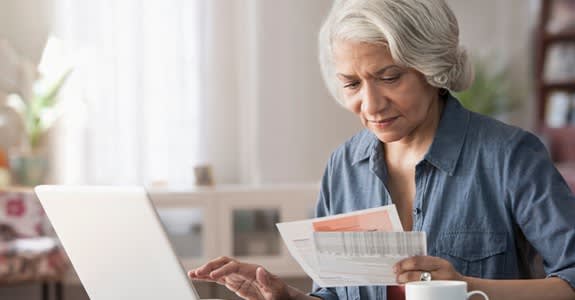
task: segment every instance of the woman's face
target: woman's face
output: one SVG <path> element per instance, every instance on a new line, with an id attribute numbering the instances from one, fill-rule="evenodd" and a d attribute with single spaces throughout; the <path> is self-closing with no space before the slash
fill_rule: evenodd
<path id="1" fill-rule="evenodd" d="M 439 105 L 437 88 L 430 86 L 422 74 L 415 70 L 397 65 L 393 60 L 386 46 L 381 44 L 347 41 L 339 41 L 334 44 L 334 57 L 337 76 L 346 108 L 359 116 L 363 125 L 374 133 L 382 142 L 387 143 L 398 141 L 408 141 L 419 137 L 430 130 L 424 130 L 428 125 L 432 126 L 439 118 L 438 109 Z"/>

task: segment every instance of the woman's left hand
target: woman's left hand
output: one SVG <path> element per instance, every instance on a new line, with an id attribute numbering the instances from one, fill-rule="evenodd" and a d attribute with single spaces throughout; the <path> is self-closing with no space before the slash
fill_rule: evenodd
<path id="1" fill-rule="evenodd" d="M 413 281 L 420 281 L 422 272 L 430 272 L 432 280 L 457 280 L 464 281 L 464 276 L 457 272 L 450 262 L 442 258 L 431 256 L 413 256 L 400 261 L 393 266 L 393 270 L 396 275 L 396 281 L 401 284 Z"/>

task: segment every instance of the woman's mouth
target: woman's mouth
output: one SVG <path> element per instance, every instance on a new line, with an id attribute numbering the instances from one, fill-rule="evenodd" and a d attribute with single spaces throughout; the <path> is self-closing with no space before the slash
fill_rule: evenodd
<path id="1" fill-rule="evenodd" d="M 398 117 L 391 117 L 393 118 L 389 118 L 380 120 L 368 120 L 368 122 L 377 128 L 383 129 L 384 128 L 391 126 L 394 122 L 394 121 L 398 119 Z"/>

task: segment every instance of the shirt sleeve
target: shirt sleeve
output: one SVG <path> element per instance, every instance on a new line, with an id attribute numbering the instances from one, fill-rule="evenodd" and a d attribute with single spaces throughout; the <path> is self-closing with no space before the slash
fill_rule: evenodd
<path id="1" fill-rule="evenodd" d="M 329 203 L 330 197 L 330 183 L 332 164 L 332 159 L 331 157 L 325 169 L 322 179 L 318 198 L 315 210 L 315 217 L 321 217 L 325 216 L 330 215 L 330 207 Z M 321 298 L 325 300 L 337 300 L 339 299 L 336 292 L 334 288 L 325 288 L 319 287 L 314 281 L 313 285 L 312 292 L 308 295 Z"/>
<path id="2" fill-rule="evenodd" d="M 507 181 L 506 185 L 510 201 L 511 212 L 526 238 L 542 257 L 547 277 L 559 277 L 575 288 L 575 197 L 565 181 L 555 167 L 545 147 L 535 135 L 523 131 L 512 144 L 505 169 Z"/>

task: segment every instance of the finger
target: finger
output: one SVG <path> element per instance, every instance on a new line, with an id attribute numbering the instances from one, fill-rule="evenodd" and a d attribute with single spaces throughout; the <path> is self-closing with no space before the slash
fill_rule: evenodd
<path id="1" fill-rule="evenodd" d="M 210 277 L 198 278 L 194 278 L 194 280 L 210 282 L 214 282 L 218 284 L 226 286 L 228 283 L 227 281 L 231 282 L 230 276 L 226 277 L 221 277 L 217 279 L 214 279 Z"/>
<path id="2" fill-rule="evenodd" d="M 422 271 L 406 271 L 408 272 L 404 272 L 397 275 L 396 278 L 397 283 L 403 284 L 409 282 L 416 281 L 420 281 Z"/>
<path id="3" fill-rule="evenodd" d="M 264 268 L 260 267 L 258 267 L 256 271 L 256 278 L 258 283 L 264 288 L 269 289 L 270 285 L 271 285 L 270 282 L 269 274 Z"/>
<path id="4" fill-rule="evenodd" d="M 208 277 L 203 277 L 201 278 L 193 278 L 191 279 L 195 281 L 210 282 L 216 282 L 218 281 Z"/>
<path id="5" fill-rule="evenodd" d="M 201 276 L 199 276 L 192 270 L 187 273 L 189 279 L 195 280 L 206 281 L 214 281 L 211 277 L 203 275 Z"/>
<path id="6" fill-rule="evenodd" d="M 216 279 L 218 280 L 211 279 L 212 281 L 224 286 L 226 285 L 226 279 L 225 277 L 221 277 L 221 278 Z"/>
<path id="7" fill-rule="evenodd" d="M 440 269 L 443 265 L 443 260 L 437 257 L 429 256 L 413 256 L 400 261 L 394 265 L 393 270 L 396 274 L 400 274 L 409 271 L 434 271 Z"/>
<path id="8" fill-rule="evenodd" d="M 282 285 L 280 284 L 278 285 L 277 277 L 273 275 L 266 270 L 262 267 L 258 267 L 256 271 L 256 282 L 258 286 L 259 286 L 263 293 L 270 294 L 277 294 L 279 291 L 279 287 L 277 287 Z"/>
<path id="9" fill-rule="evenodd" d="M 230 274 L 237 274 L 247 279 L 255 280 L 256 274 L 257 265 L 250 264 L 234 261 L 230 261 L 225 265 L 214 271 L 209 274 L 212 278 L 217 278 L 222 276 L 226 276 Z"/>
<path id="10" fill-rule="evenodd" d="M 263 267 L 259 267 L 256 271 L 256 285 L 259 287 L 259 291 L 265 299 L 290 299 L 291 297 L 289 294 L 287 286 L 280 278 L 264 269 Z"/>
<path id="11" fill-rule="evenodd" d="M 229 262 L 222 266 L 221 266 L 217 269 L 216 269 L 209 273 L 209 276 L 213 278 L 217 278 L 225 276 L 230 274 L 237 273 L 238 273 L 239 269 L 240 263 L 233 261 L 229 261 Z"/>
<path id="12" fill-rule="evenodd" d="M 234 260 L 228 257 L 224 256 L 215 259 L 193 270 L 196 275 L 201 276 L 205 276 L 209 274 L 214 270 L 219 268 L 224 265 Z"/>

